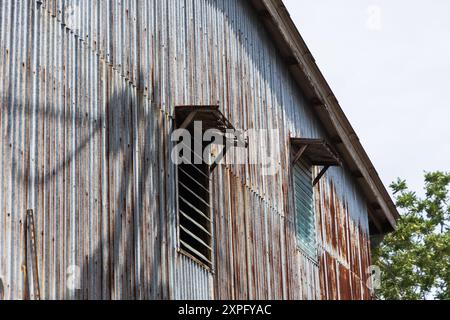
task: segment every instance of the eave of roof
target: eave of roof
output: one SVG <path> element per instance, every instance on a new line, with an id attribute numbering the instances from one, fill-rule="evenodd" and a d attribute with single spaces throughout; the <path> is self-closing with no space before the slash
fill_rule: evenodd
<path id="1" fill-rule="evenodd" d="M 369 207 L 369 217 L 371 222 L 376 230 L 373 234 L 385 234 L 396 229 L 396 222 L 400 217 L 398 211 L 372 163 L 360 142 L 358 137 L 344 113 L 339 103 L 316 63 L 311 53 L 292 20 L 282 0 L 250 0 L 264 23 L 280 53 L 288 65 L 293 76 L 308 99 L 325 128 L 331 141 L 335 143 L 336 147 L 342 156 L 347 166 L 359 183 L 368 201 Z"/>

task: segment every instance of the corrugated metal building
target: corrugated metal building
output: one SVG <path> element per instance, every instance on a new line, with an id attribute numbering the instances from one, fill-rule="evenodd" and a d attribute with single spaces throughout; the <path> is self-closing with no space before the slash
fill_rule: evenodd
<path id="1" fill-rule="evenodd" d="M 0 299 L 236 299 L 370 299 L 368 276 L 371 243 L 394 229 L 398 213 L 353 130 L 280 0 L 21 0 L 0 1 L 0 255 Z M 249 141 L 246 151 L 260 161 L 273 145 L 280 149 L 274 160 L 281 169 L 270 176 L 262 165 L 226 163 L 199 173 L 206 183 L 192 176 L 196 168 L 177 167 L 171 160 L 171 134 L 182 123 L 209 117 L 213 128 L 218 122 L 244 130 L 269 130 L 256 147 Z M 197 191 L 204 186 L 206 197 Z"/>

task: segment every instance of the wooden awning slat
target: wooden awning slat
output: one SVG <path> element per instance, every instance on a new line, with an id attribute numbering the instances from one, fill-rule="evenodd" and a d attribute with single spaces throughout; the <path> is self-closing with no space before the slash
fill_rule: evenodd
<path id="1" fill-rule="evenodd" d="M 201 121 L 203 130 L 206 131 L 212 129 L 216 129 L 220 131 L 224 132 L 228 130 L 235 130 L 234 126 L 230 122 L 221 112 L 218 106 L 177 106 L 175 109 L 175 119 L 177 123 L 177 127 L 180 127 L 187 118 L 192 114 L 194 115 L 190 123 L 191 126 L 196 121 Z"/>
<path id="2" fill-rule="evenodd" d="M 295 138 L 291 138 L 291 144 L 299 150 L 305 148 L 304 152 L 302 153 L 302 157 L 315 166 L 342 166 L 342 163 L 337 152 L 334 149 L 326 140 L 322 139 L 313 139 Z"/>

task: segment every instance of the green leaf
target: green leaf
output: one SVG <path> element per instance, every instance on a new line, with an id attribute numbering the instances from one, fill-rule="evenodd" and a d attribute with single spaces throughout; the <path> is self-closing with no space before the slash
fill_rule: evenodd
<path id="1" fill-rule="evenodd" d="M 402 217 L 399 221 L 396 232 L 388 235 L 378 248 L 374 249 L 373 256 L 374 263 L 382 269 L 383 275 L 381 288 L 376 295 L 383 299 L 401 300 L 438 299 L 450 299 L 450 194 L 449 190 L 450 182 L 450 174 L 442 172 L 433 172 L 425 173 L 424 186 L 426 196 L 423 200 L 413 191 L 409 189 L 405 180 L 399 179 L 391 185 L 395 198 L 397 206 L 401 212 Z"/>

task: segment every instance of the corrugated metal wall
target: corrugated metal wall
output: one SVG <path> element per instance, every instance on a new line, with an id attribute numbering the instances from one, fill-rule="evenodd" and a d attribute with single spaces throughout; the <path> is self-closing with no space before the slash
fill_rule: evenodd
<path id="1" fill-rule="evenodd" d="M 369 264 L 367 207 L 353 180 L 341 169 L 331 169 L 318 189 L 317 210 L 321 261 L 318 265 L 297 251 L 289 165 L 289 137 L 320 137 L 324 134 L 258 19 L 246 0 L 121 0 L 11 1 L 0 1 L 0 182 L 0 277 L 4 285 L 6 300 L 27 297 L 23 266 L 30 263 L 25 253 L 24 224 L 26 209 L 35 209 L 41 293 L 45 299 L 77 299 L 90 298 L 135 299 L 268 298 L 273 299 L 368 298 L 364 268 Z M 273 176 L 265 176 L 266 169 L 253 165 L 221 166 L 214 175 L 214 203 L 216 258 L 214 275 L 176 252 L 175 169 L 169 158 L 174 105 L 220 105 L 222 111 L 238 129 L 278 129 L 280 135 L 266 135 L 266 143 L 253 151 L 261 158 L 275 145 L 282 149 L 276 161 L 284 168 Z M 79 270 L 81 290 L 68 290 L 68 282 Z"/>

